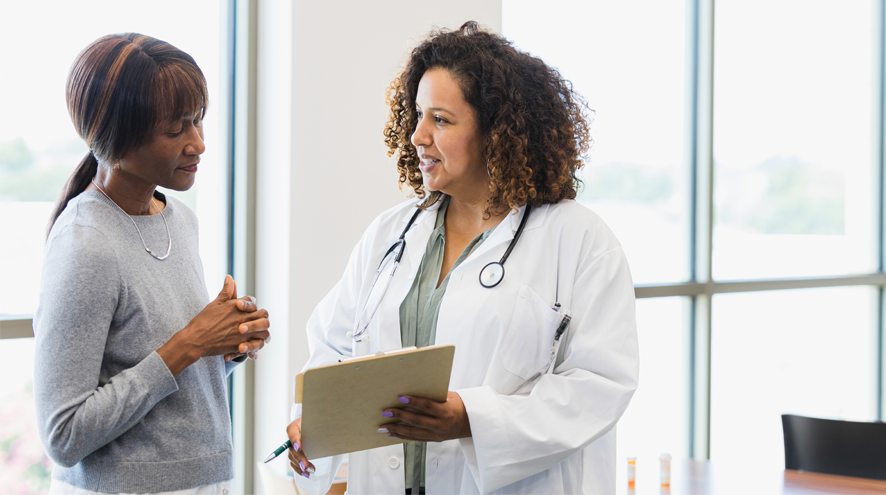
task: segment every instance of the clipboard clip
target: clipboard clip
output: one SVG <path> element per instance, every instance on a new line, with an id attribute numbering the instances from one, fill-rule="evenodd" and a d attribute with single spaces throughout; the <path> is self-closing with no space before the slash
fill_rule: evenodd
<path id="1" fill-rule="evenodd" d="M 346 362 L 356 360 L 363 359 L 380 356 L 391 355 L 406 352 L 417 350 L 417 347 L 414 346 L 404 347 L 405 348 L 396 349 L 388 351 L 379 351 L 374 354 L 369 354 L 357 356 L 341 358 L 338 362 Z"/>

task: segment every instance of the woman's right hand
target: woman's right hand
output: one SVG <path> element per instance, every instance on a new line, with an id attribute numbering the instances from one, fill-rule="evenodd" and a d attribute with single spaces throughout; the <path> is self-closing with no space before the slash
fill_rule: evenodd
<path id="1" fill-rule="evenodd" d="M 261 347 L 270 336 L 268 314 L 266 310 L 242 311 L 243 301 L 236 299 L 236 286 L 229 274 L 225 279 L 224 286 L 216 299 L 211 302 L 166 344 L 157 351 L 172 373 L 176 375 L 202 357 L 254 351 Z"/>
<path id="2" fill-rule="evenodd" d="M 300 435 L 301 427 L 301 418 L 298 418 L 287 427 L 287 433 L 292 446 L 289 450 L 289 457 L 290 463 L 295 472 L 303 477 L 308 478 L 315 472 L 315 466 L 309 461 L 302 448 Z"/>

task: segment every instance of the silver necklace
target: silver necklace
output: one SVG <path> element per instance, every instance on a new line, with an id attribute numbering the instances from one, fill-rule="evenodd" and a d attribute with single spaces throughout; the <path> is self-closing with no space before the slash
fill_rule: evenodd
<path id="1" fill-rule="evenodd" d="M 166 227 L 168 238 L 168 245 L 166 254 L 162 256 L 159 256 L 153 252 L 150 248 L 148 248 L 142 235 L 135 221 L 114 201 L 94 179 L 92 179 L 92 183 L 97 187 L 104 196 L 108 199 L 126 216 L 131 220 L 136 229 L 146 251 L 150 255 L 160 261 L 165 260 L 169 255 L 171 250 L 172 242 L 170 231 L 162 209 L 161 210 L 152 196 L 151 198 L 152 202 L 158 209 Z"/>

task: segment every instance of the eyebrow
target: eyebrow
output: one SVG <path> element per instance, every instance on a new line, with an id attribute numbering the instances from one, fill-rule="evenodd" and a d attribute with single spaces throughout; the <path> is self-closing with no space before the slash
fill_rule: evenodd
<path id="1" fill-rule="evenodd" d="M 432 107 L 427 109 L 426 110 L 426 111 L 431 112 L 444 112 L 448 113 L 452 115 L 456 115 L 453 112 L 444 108 L 436 107 Z"/>

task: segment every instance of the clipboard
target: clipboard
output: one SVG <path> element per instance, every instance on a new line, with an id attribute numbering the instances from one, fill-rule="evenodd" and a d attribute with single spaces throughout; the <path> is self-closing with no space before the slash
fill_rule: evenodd
<path id="1" fill-rule="evenodd" d="M 301 440 L 303 450 L 314 459 L 408 442 L 376 431 L 380 425 L 399 421 L 394 418 L 383 418 L 380 413 L 387 408 L 409 408 L 397 400 L 402 395 L 410 395 L 443 401 L 447 399 L 455 346 L 443 345 L 350 358 L 336 364 L 309 369 L 296 377 L 295 402 L 302 404 Z"/>

